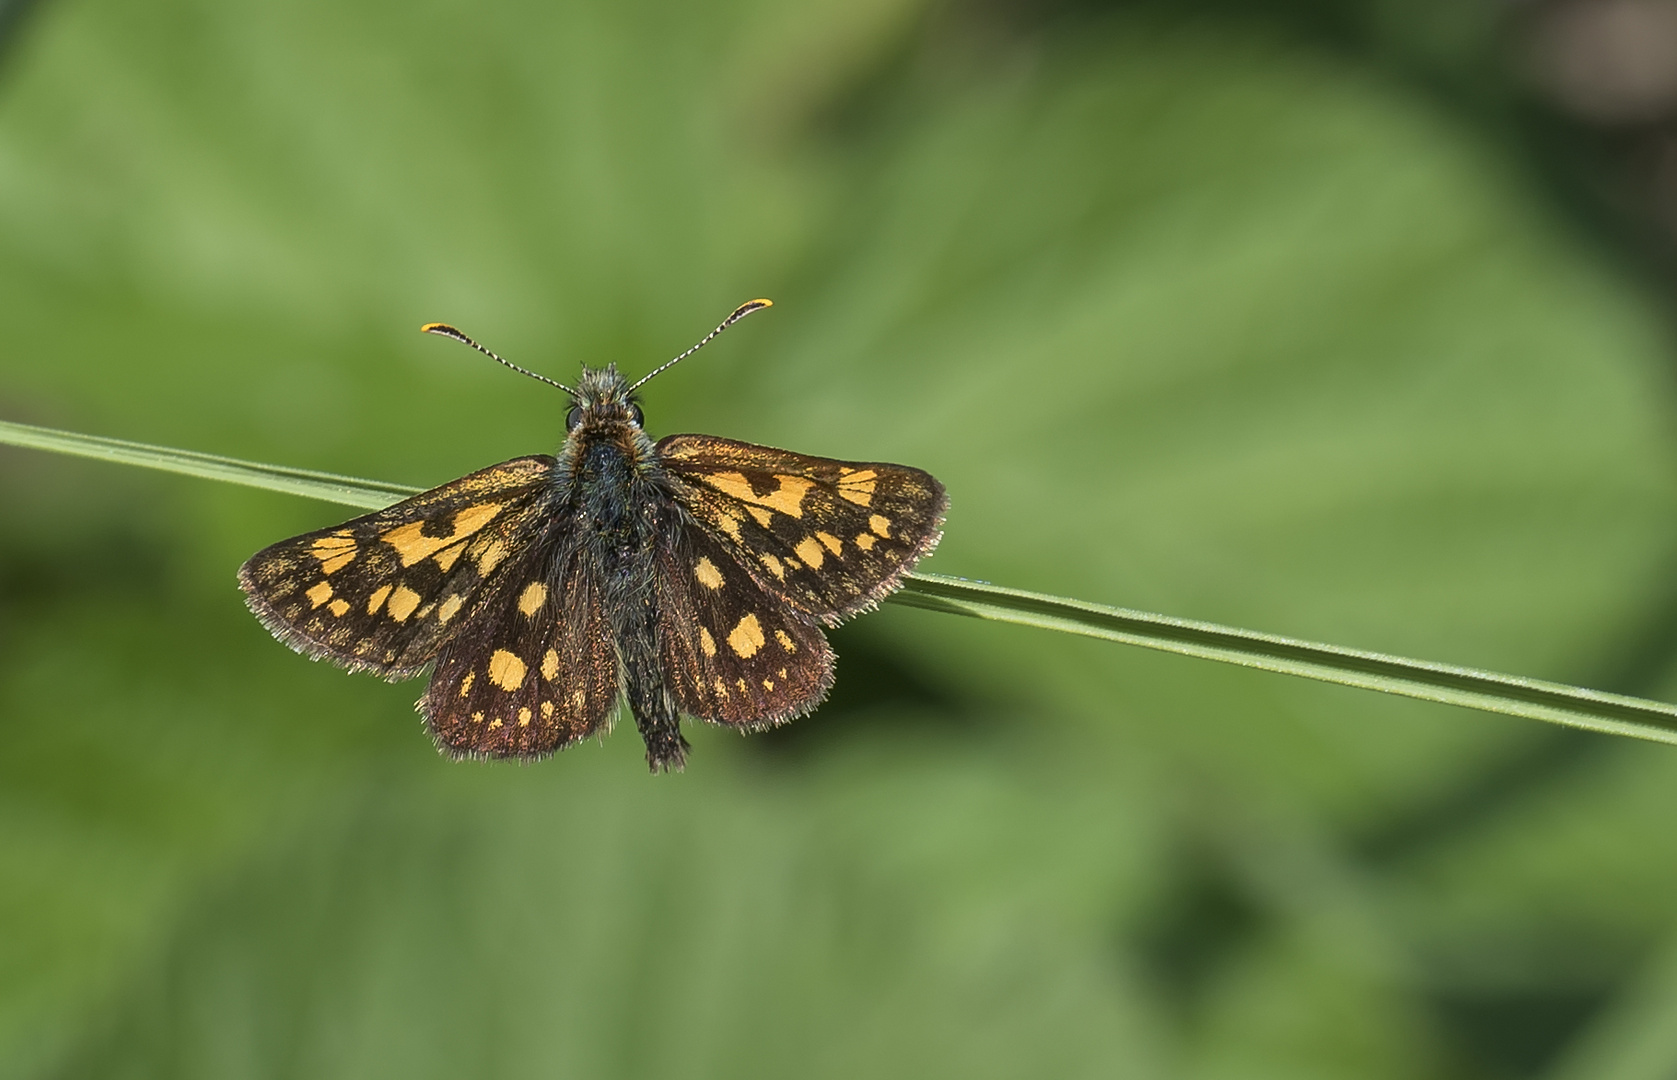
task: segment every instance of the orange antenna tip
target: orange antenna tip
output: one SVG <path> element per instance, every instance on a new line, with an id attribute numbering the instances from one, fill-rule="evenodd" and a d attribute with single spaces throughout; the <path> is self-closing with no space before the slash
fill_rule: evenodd
<path id="1" fill-rule="evenodd" d="M 448 337 L 467 345 L 510 369 L 557 388 L 575 396 L 575 391 L 566 385 L 512 363 L 506 360 L 457 329 L 447 324 L 439 323 L 428 323 L 421 326 L 421 332 Z"/>
<path id="2" fill-rule="evenodd" d="M 760 298 L 748 302 L 738 307 L 719 325 L 692 347 L 654 370 L 631 385 L 629 389 L 633 391 L 655 376 L 696 352 L 725 330 L 747 315 L 759 310 L 773 306 L 772 301 L 765 298 Z"/>

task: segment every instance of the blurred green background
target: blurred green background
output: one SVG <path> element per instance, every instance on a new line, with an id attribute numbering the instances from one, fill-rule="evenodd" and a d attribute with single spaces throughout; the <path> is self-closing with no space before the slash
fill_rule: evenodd
<path id="1" fill-rule="evenodd" d="M 526 0 L 12 0 L 0 13 L 0 418 L 425 486 L 558 443 L 564 401 L 417 326 L 447 319 L 521 363 L 566 379 L 585 361 L 649 371 L 753 295 L 778 304 L 648 388 L 649 428 L 711 432 L 833 456 L 908 461 L 940 476 L 954 503 L 934 570 L 1065 595 L 1646 695 L 1677 695 L 1677 257 L 1677 16 L 1665 0 L 1134 2 Z M 233 571 L 255 548 L 351 512 L 282 496 L 0 447 L 0 1077 L 935 1076 L 1649 1078 L 1677 1076 L 1677 753 L 1653 746 L 896 607 L 837 632 L 839 688 L 820 713 L 766 737 L 701 730 L 686 774 L 649 778 L 631 729 L 531 767 L 443 762 L 410 711 L 417 691 L 307 663 L 271 640 L 241 606 Z"/>

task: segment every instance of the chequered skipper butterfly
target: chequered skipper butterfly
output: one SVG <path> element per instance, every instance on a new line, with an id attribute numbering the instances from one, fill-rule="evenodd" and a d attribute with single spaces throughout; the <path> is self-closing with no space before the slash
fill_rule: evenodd
<path id="1" fill-rule="evenodd" d="M 441 750 L 456 757 L 539 758 L 604 729 L 625 696 L 655 772 L 682 768 L 688 747 L 679 729 L 681 715 L 748 730 L 770 728 L 814 710 L 832 685 L 834 655 L 821 629 L 876 606 L 937 543 L 948 498 L 927 472 L 899 465 L 831 460 L 709 436 L 680 434 L 653 441 L 644 433 L 636 389 L 770 301 L 758 299 L 740 307 L 698 344 L 631 385 L 613 366 L 584 370 L 574 389 L 509 363 L 450 326 L 429 323 L 423 330 L 457 339 L 516 370 L 567 391 L 572 400 L 559 454 L 505 461 L 366 516 L 274 544 L 248 559 L 238 574 L 250 608 L 275 636 L 299 652 L 395 680 L 435 667 L 418 708 Z"/>

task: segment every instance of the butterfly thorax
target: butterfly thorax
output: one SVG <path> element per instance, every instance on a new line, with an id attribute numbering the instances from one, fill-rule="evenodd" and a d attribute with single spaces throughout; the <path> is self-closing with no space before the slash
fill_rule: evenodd
<path id="1" fill-rule="evenodd" d="M 640 410 L 624 379 L 612 365 L 602 369 L 585 368 L 567 420 L 568 434 L 558 457 L 555 478 L 562 498 L 578 518 L 577 525 L 603 538 L 618 538 L 632 543 L 632 534 L 639 531 L 636 510 L 644 508 L 646 489 L 660 487 L 655 448 L 640 426 Z"/>

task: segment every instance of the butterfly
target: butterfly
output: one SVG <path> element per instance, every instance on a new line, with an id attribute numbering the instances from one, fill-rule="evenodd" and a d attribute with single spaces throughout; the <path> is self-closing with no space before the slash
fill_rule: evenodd
<path id="1" fill-rule="evenodd" d="M 822 630 L 878 605 L 938 543 L 948 500 L 943 486 L 925 471 L 895 464 L 831 460 L 707 435 L 673 434 L 653 442 L 645 432 L 637 389 L 770 301 L 743 304 L 697 344 L 632 384 L 612 366 L 584 369 L 575 389 L 512 364 L 445 323 L 421 328 L 456 340 L 570 395 L 564 442 L 557 454 L 507 460 L 362 517 L 276 543 L 252 556 L 238 571 L 247 604 L 266 628 L 297 652 L 396 681 L 433 670 L 418 709 L 441 752 L 457 758 L 540 758 L 610 727 L 621 696 L 637 724 L 652 772 L 680 770 L 690 747 L 680 732 L 683 715 L 745 731 L 771 728 L 814 710 L 834 683 L 834 654 Z"/>

